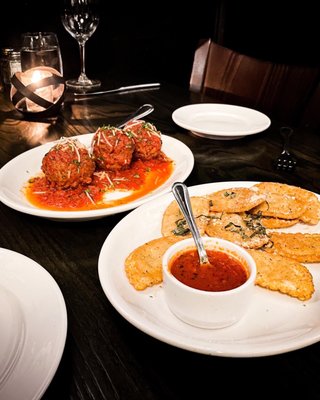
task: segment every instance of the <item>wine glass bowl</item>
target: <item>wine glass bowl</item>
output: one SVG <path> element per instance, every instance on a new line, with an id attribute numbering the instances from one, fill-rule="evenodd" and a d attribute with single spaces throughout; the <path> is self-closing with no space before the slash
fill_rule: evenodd
<path id="1" fill-rule="evenodd" d="M 77 40 L 80 52 L 80 74 L 78 79 L 70 79 L 66 81 L 66 86 L 78 90 L 91 90 L 89 89 L 100 87 L 101 81 L 97 79 L 89 79 L 86 74 L 85 65 L 85 44 L 95 31 L 99 23 L 98 0 L 64 0 L 64 8 L 61 17 L 62 23 L 67 32 L 74 38 Z"/>

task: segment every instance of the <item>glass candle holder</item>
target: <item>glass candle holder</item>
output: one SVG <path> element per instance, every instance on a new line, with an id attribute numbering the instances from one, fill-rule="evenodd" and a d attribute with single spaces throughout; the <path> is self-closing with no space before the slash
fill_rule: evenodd
<path id="1" fill-rule="evenodd" d="M 29 69 L 23 72 L 18 72 L 13 75 L 11 79 L 11 86 L 10 97 L 12 102 L 16 109 L 26 115 L 48 116 L 51 115 L 56 114 L 62 104 L 65 90 L 65 82 L 60 72 L 50 67 L 44 67 L 42 66 Z"/>
<path id="2" fill-rule="evenodd" d="M 21 59 L 21 70 L 24 71 L 40 66 L 45 66 L 53 68 L 60 72 L 63 76 L 63 69 L 61 53 L 57 35 L 53 32 L 27 32 L 22 34 L 22 46 L 20 51 Z"/>

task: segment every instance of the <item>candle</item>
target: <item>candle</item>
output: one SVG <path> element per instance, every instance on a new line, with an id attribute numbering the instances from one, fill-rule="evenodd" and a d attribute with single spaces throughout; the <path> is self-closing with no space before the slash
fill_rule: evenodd
<path id="1" fill-rule="evenodd" d="M 25 85 L 32 83 L 36 83 L 42 79 L 53 75 L 50 72 L 36 69 L 32 71 L 25 71 L 23 75 L 24 75 L 23 80 Z M 34 93 L 46 100 L 53 103 L 53 90 L 51 84 L 50 86 L 42 87 L 34 90 Z M 26 99 L 26 107 L 29 112 L 39 112 L 45 110 L 45 108 L 35 103 L 31 99 Z"/>
<path id="2" fill-rule="evenodd" d="M 30 114 L 53 115 L 58 112 L 63 101 L 65 88 L 65 81 L 61 74 L 56 70 L 50 67 L 40 66 L 21 72 L 16 72 L 11 79 L 11 86 L 10 97 L 12 102 L 16 109 L 27 115 Z"/>

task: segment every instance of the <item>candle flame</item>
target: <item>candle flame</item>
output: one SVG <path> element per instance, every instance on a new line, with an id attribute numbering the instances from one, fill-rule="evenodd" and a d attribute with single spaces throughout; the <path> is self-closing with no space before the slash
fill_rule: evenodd
<path id="1" fill-rule="evenodd" d="M 37 82 L 44 77 L 42 73 L 40 72 L 42 71 L 36 70 L 35 70 L 32 75 L 31 79 L 32 83 L 36 83 Z"/>

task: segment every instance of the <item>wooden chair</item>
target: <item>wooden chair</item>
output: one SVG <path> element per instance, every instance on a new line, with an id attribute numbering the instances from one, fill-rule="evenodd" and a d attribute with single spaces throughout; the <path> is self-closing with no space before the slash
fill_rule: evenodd
<path id="1" fill-rule="evenodd" d="M 216 102 L 241 105 L 257 109 L 269 115 L 284 124 L 295 126 L 299 125 L 308 103 L 313 96 L 318 86 L 320 78 L 320 68 L 300 65 L 288 65 L 257 59 L 237 52 L 217 44 L 210 39 L 202 40 L 195 52 L 189 87 L 191 91 L 212 95 Z"/>

